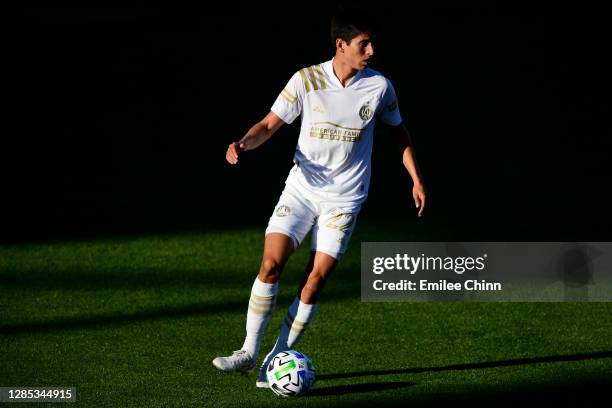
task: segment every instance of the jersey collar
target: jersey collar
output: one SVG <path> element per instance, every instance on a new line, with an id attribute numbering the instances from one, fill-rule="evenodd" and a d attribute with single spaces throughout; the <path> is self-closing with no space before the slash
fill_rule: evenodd
<path id="1" fill-rule="evenodd" d="M 345 89 L 351 87 L 363 74 L 363 70 L 359 70 L 355 76 L 350 80 L 346 87 L 343 86 L 338 78 L 335 74 L 333 68 L 333 62 L 334 58 L 331 59 L 323 64 L 323 68 L 325 72 L 330 79 L 333 84 L 340 88 Z"/>

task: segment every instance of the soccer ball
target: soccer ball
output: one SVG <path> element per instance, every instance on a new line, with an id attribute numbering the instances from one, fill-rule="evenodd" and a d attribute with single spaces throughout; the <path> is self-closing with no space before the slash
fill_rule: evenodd
<path id="1" fill-rule="evenodd" d="M 287 350 L 279 353 L 274 356 L 268 365 L 266 374 L 270 388 L 275 394 L 284 397 L 298 396 L 309 391 L 313 384 L 315 379 L 315 369 L 309 358 L 305 355 L 299 352 L 292 350 Z"/>

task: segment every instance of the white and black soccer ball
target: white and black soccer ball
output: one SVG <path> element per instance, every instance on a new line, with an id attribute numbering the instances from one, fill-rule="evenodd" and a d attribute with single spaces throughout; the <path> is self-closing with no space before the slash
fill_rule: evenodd
<path id="1" fill-rule="evenodd" d="M 305 355 L 299 352 L 292 350 L 283 351 L 275 355 L 270 362 L 267 368 L 267 378 L 270 389 L 277 395 L 284 397 L 288 397 L 301 395 L 309 391 L 313 385 L 315 380 L 315 369 L 309 358 Z"/>

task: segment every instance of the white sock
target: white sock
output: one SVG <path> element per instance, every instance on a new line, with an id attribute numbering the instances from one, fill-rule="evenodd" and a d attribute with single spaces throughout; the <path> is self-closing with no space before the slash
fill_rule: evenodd
<path id="1" fill-rule="evenodd" d="M 299 340 L 304 331 L 314 317 L 317 308 L 317 304 L 308 304 L 302 303 L 297 296 L 294 303 L 298 302 L 297 312 L 294 314 L 288 312 L 282 327 L 288 327 L 287 348 L 292 349 L 293 347 Z M 295 316 L 293 319 L 290 317 Z"/>
<path id="2" fill-rule="evenodd" d="M 252 357 L 256 359 L 258 354 L 261 341 L 266 327 L 271 317 L 275 304 L 278 291 L 278 282 L 270 284 L 260 281 L 258 276 L 253 283 L 247 315 L 246 326 L 246 337 L 243 345 L 241 349 L 247 350 Z"/>
<path id="3" fill-rule="evenodd" d="M 315 315 L 317 304 L 303 304 L 297 296 L 294 301 L 290 306 L 281 327 L 280 333 L 273 349 L 264 360 L 264 365 L 275 355 L 280 352 L 286 350 L 290 350 L 299 340 L 302 334 Z"/>

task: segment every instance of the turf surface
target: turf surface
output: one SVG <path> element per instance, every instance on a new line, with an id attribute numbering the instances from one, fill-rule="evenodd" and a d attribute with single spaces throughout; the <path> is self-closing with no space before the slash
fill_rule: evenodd
<path id="1" fill-rule="evenodd" d="M 606 395 L 612 383 L 612 303 L 364 303 L 360 301 L 359 248 L 360 241 L 425 240 L 433 238 L 418 230 L 408 234 L 403 227 L 359 225 L 348 252 L 324 290 L 317 315 L 297 349 L 309 355 L 317 368 L 317 381 L 311 395 L 286 401 L 254 386 L 255 372 L 249 377 L 218 372 L 209 363 L 216 355 L 227 355 L 242 345 L 246 309 L 251 285 L 260 262 L 263 228 L 92 239 L 0 246 L 0 386 L 77 386 L 77 405 L 117 407 L 224 406 L 411 406 L 465 403 L 484 406 L 564 404 Z M 264 339 L 263 352 L 271 347 L 287 307 L 292 301 L 309 252 L 306 244 L 289 261 L 283 276 L 275 314 Z"/>

